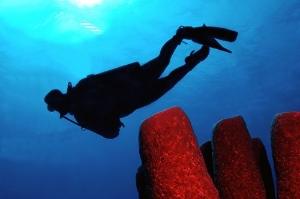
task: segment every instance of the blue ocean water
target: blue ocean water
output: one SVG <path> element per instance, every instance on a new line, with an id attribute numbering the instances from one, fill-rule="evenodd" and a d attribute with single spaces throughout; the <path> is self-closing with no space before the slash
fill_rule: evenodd
<path id="1" fill-rule="evenodd" d="M 63 199 L 69 198 L 108 199 L 129 199 L 138 197 L 135 185 L 135 173 L 141 163 L 138 150 L 138 133 L 141 122 L 155 113 L 173 106 L 180 106 L 190 118 L 200 145 L 211 138 L 212 126 L 221 119 L 239 115 L 243 116 L 252 137 L 259 137 L 265 145 L 271 161 L 270 126 L 273 118 L 277 113 L 289 111 L 300 111 L 300 61 L 299 57 L 300 39 L 300 4 L 298 0 L 277 1 L 267 0 L 238 1 L 234 0 L 193 0 L 189 1 L 169 0 L 164 1 L 126 0 L 57 0 L 53 1 L 31 0 L 0 0 L 0 130 L 0 199 L 50 198 Z M 49 113 L 43 100 L 45 95 L 54 88 L 65 91 L 69 80 L 74 84 L 89 74 L 101 72 L 136 61 L 142 64 L 155 57 L 164 43 L 173 36 L 179 26 L 200 26 L 204 23 L 210 26 L 217 26 L 229 28 L 240 32 L 236 42 L 232 43 L 220 42 L 234 52 L 230 54 L 216 50 L 211 50 L 209 57 L 194 69 L 168 93 L 152 104 L 135 112 L 121 121 L 127 126 L 121 130 L 120 136 L 113 140 L 109 140 L 89 131 L 81 131 L 79 127 L 59 118 L 58 113 Z M 176 51 L 170 64 L 163 75 L 167 75 L 171 71 L 184 63 L 184 58 L 193 50 L 197 50 L 200 46 L 188 40 L 186 44 L 181 44 Z"/>

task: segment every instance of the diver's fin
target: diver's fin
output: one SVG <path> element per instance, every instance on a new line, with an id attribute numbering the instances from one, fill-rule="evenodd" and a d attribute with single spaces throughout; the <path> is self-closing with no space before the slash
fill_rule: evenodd
<path id="1" fill-rule="evenodd" d="M 238 32 L 224 28 L 206 26 L 205 23 L 203 26 L 199 27 L 195 27 L 195 28 L 187 26 L 182 26 L 178 29 L 176 34 L 182 38 L 185 39 L 190 39 L 193 41 L 202 45 L 206 45 L 210 47 L 214 48 L 227 52 L 231 53 L 231 51 L 225 48 L 219 44 L 216 40 L 217 39 L 218 39 L 230 42 L 234 42 L 238 36 Z"/>
<path id="2" fill-rule="evenodd" d="M 185 63 L 188 65 L 195 66 L 200 62 L 204 60 L 208 57 L 209 53 L 210 50 L 208 46 L 204 45 L 203 45 L 200 50 L 196 51 L 195 53 L 194 49 L 190 54 L 190 55 L 185 58 Z"/>
<path id="3" fill-rule="evenodd" d="M 230 42 L 234 42 L 236 39 L 238 35 L 238 32 L 234 31 L 229 29 L 216 27 L 208 26 L 206 26 L 205 24 L 201 27 L 195 27 L 191 32 L 191 37 L 196 38 L 197 38 L 197 36 L 205 37 L 209 37 L 210 36 L 215 38 L 218 39 Z"/>
<path id="4" fill-rule="evenodd" d="M 220 44 L 219 44 L 217 40 L 216 40 L 212 37 L 199 37 L 191 40 L 195 42 L 195 43 L 199 43 L 200 44 L 209 46 L 209 47 L 224 51 L 230 53 L 231 53 L 233 52 L 225 48 Z"/>

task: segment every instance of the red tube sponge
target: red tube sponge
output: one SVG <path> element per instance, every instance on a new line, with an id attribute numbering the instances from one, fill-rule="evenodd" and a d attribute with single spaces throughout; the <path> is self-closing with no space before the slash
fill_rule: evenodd
<path id="1" fill-rule="evenodd" d="M 277 178 L 278 199 L 296 198 L 300 198 L 300 112 L 291 112 L 287 113 L 282 113 L 277 115 L 273 121 L 271 133 L 272 148 L 275 170 Z"/>
<path id="2" fill-rule="evenodd" d="M 190 199 L 209 198 L 213 199 L 218 198 L 218 192 L 213 183 L 208 173 L 196 138 L 189 120 L 185 113 L 179 107 L 174 107 L 153 115 L 142 123 L 139 136 L 140 155 L 145 173 L 150 198 L 157 199 L 167 198 L 178 199 L 186 198 Z"/>
<path id="3" fill-rule="evenodd" d="M 245 123 L 241 115 L 236 117 L 222 120 L 215 125 L 213 132 L 213 154 L 215 173 L 215 182 L 220 194 L 220 198 L 232 199 L 241 198 L 247 198 L 264 199 L 266 198 L 266 194 L 260 171 L 257 165 L 252 148 L 252 142 Z"/>

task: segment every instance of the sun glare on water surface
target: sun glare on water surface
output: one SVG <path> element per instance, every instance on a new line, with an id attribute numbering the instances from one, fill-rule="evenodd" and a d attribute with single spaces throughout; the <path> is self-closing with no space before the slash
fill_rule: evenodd
<path id="1" fill-rule="evenodd" d="M 96 5 L 102 4 L 102 0 L 70 0 L 71 3 L 74 4 L 79 7 L 86 7 L 84 6 L 88 7 L 92 7 Z"/>

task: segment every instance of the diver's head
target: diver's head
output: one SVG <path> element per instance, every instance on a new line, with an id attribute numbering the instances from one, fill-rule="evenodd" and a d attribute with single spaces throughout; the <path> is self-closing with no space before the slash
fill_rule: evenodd
<path id="1" fill-rule="evenodd" d="M 47 107 L 48 111 L 52 112 L 55 111 L 61 112 L 62 111 L 61 109 L 63 105 L 64 99 L 65 97 L 63 93 L 57 89 L 53 89 L 55 90 L 52 90 L 46 95 L 44 99 L 45 103 L 47 103 L 48 106 Z"/>

